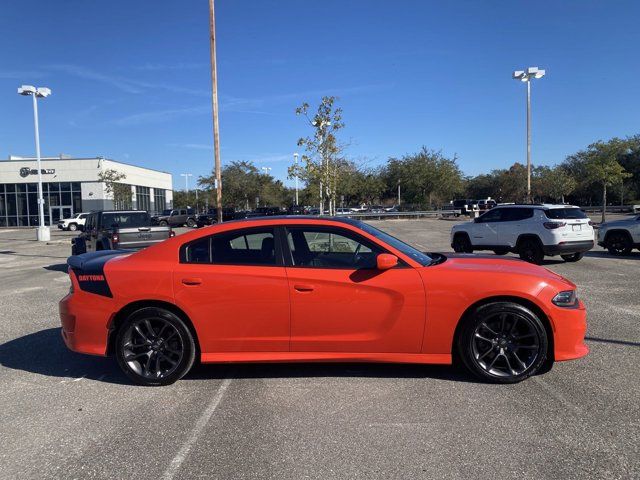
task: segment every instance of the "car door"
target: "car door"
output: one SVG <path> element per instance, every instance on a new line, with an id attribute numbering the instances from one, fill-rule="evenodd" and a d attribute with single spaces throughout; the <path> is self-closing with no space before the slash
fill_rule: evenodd
<path id="1" fill-rule="evenodd" d="M 291 303 L 291 352 L 379 352 L 420 353 L 425 320 L 425 293 L 421 277 L 415 269 L 402 262 L 395 268 L 383 271 L 375 269 L 377 254 L 385 252 L 384 248 L 350 230 L 338 227 L 294 226 L 286 228 L 284 251 Z"/>
<path id="2" fill-rule="evenodd" d="M 498 241 L 498 227 L 505 209 L 501 208 L 495 208 L 488 211 L 479 217 L 475 219 L 471 229 L 472 236 L 471 241 L 473 245 L 484 246 L 492 246 L 500 244 Z"/>
<path id="3" fill-rule="evenodd" d="M 526 233 L 526 225 L 533 216 L 534 211 L 532 208 L 524 207 L 514 207 L 512 208 L 504 208 L 499 222 L 498 223 L 498 244 L 514 247 L 520 234 Z"/>
<path id="4" fill-rule="evenodd" d="M 275 232 L 273 228 L 248 228 L 224 232 L 194 240 L 181 247 L 180 260 L 174 270 L 173 277 L 175 301 L 189 316 L 196 325 L 201 349 L 203 353 L 251 351 L 285 351 L 289 350 L 290 321 L 288 284 L 279 245 L 275 241 Z"/>

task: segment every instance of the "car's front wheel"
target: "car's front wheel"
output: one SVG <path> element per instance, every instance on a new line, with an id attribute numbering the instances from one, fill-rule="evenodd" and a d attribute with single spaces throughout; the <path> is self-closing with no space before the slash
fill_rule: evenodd
<path id="1" fill-rule="evenodd" d="M 164 220 L 162 220 L 159 222 L 159 226 L 168 226 L 168 222 Z"/>
<path id="2" fill-rule="evenodd" d="M 116 355 L 119 366 L 129 378 L 140 385 L 149 386 L 158 386 L 171 384 L 184 376 L 191 368 L 195 360 L 196 346 L 192 333 L 182 319 L 170 311 L 155 307 L 146 307 L 132 313 L 123 323 L 119 329 L 116 339 Z"/>
<path id="3" fill-rule="evenodd" d="M 78 229 L 77 224 L 73 223 L 72 223 L 68 226 L 68 230 L 71 231 L 76 231 Z"/>
<path id="4" fill-rule="evenodd" d="M 452 247 L 456 253 L 473 253 L 473 247 L 467 235 L 459 233 L 454 236 L 453 243 Z"/>
<path id="5" fill-rule="evenodd" d="M 187 226 L 191 228 L 193 228 L 196 224 L 195 220 L 191 218 L 190 217 L 187 221 Z"/>
<path id="6" fill-rule="evenodd" d="M 546 330 L 541 320 L 534 312 L 520 304 L 509 302 L 496 302 L 480 306 L 466 318 L 457 340 L 457 353 L 469 371 L 483 380 L 495 383 L 515 383 L 523 380 L 539 371 L 545 363 L 549 343 Z"/>

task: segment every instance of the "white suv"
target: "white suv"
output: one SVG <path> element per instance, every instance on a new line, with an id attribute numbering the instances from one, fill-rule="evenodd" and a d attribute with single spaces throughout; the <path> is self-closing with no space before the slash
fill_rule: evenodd
<path id="1" fill-rule="evenodd" d="M 550 256 L 559 255 L 567 262 L 578 262 L 594 245 L 594 231 L 589 218 L 577 206 L 545 204 L 541 205 L 499 205 L 470 222 L 456 225 L 451 230 L 451 245 L 455 252 L 471 253 L 475 250 L 492 250 L 500 256 L 510 252 L 518 253 L 521 259 L 537 264 L 542 263 L 545 255 Z"/>
<path id="2" fill-rule="evenodd" d="M 598 231 L 598 244 L 608 249 L 609 252 L 614 255 L 628 255 L 634 247 L 640 249 L 640 215 L 636 215 L 622 220 L 607 222 L 600 225 Z"/>
<path id="3" fill-rule="evenodd" d="M 57 225 L 59 229 L 66 230 L 75 231 L 84 226 L 86 221 L 86 217 L 90 214 L 86 213 L 77 213 L 72 217 L 67 219 L 63 219 L 59 220 L 58 225 Z"/>

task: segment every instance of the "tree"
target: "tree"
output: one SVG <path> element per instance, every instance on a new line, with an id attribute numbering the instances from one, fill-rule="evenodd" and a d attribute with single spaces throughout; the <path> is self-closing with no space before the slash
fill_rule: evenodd
<path id="1" fill-rule="evenodd" d="M 132 193 L 131 186 L 126 184 L 120 183 L 120 181 L 126 179 L 126 174 L 125 174 L 114 169 L 106 169 L 98 173 L 98 179 L 105 184 L 105 192 L 108 196 L 112 196 L 114 204 L 114 209 L 120 210 L 123 209 L 128 209 L 132 207 Z"/>
<path id="2" fill-rule="evenodd" d="M 313 135 L 301 138 L 297 141 L 298 146 L 304 147 L 306 152 L 301 158 L 302 162 L 289 168 L 288 173 L 289 178 L 299 177 L 308 185 L 317 185 L 317 190 L 319 194 L 321 210 L 323 210 L 325 199 L 328 200 L 329 214 L 334 216 L 337 200 L 337 184 L 345 165 L 342 161 L 341 154 L 346 146 L 337 142 L 337 132 L 345 126 L 342 120 L 342 109 L 334 106 L 337 99 L 333 96 L 323 96 L 315 113 L 311 116 L 309 112 L 310 107 L 308 103 L 304 103 L 296 109 L 296 114 L 304 116 L 309 124 L 313 129 Z"/>
<path id="3" fill-rule="evenodd" d="M 575 190 L 577 183 L 575 179 L 570 175 L 566 169 L 561 166 L 550 167 L 546 166 L 542 166 L 533 168 L 532 188 L 534 196 L 538 196 L 541 200 L 550 199 L 553 201 L 564 203 L 564 197 L 570 194 Z"/>

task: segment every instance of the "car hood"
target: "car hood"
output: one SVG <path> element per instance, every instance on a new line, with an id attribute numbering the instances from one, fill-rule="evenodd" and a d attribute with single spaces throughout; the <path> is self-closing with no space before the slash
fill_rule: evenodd
<path id="1" fill-rule="evenodd" d="M 438 267 L 447 270 L 454 270 L 462 272 L 467 271 L 476 273 L 521 275 L 531 277 L 548 282 L 558 282 L 565 283 L 568 288 L 576 288 L 575 284 L 563 277 L 543 267 L 525 262 L 519 259 L 508 257 L 499 257 L 491 255 L 461 254 L 449 254 L 444 254 L 446 260 Z"/>

